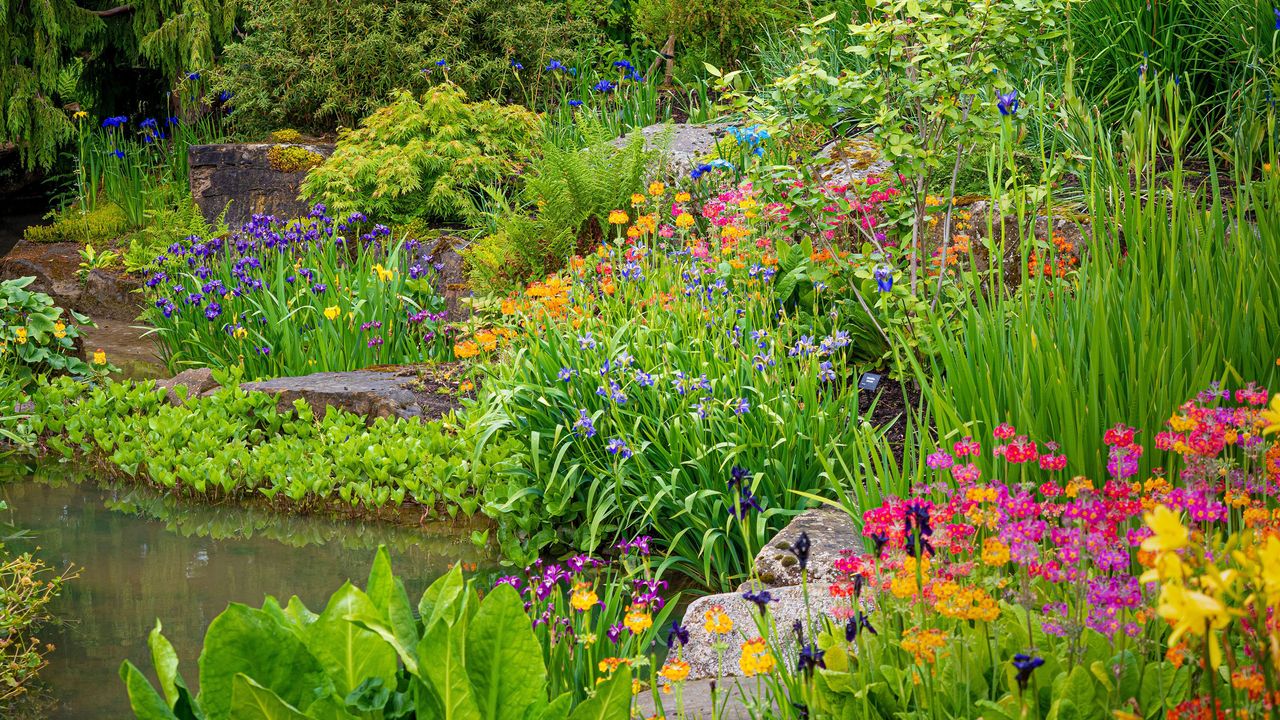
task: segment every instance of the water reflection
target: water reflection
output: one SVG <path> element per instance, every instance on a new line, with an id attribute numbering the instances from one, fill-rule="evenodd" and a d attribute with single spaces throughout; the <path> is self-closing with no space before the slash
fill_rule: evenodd
<path id="1" fill-rule="evenodd" d="M 32 538 L 13 543 L 14 549 L 39 548 L 38 555 L 51 565 L 80 567 L 80 578 L 68 584 L 53 610 L 70 624 L 45 632 L 43 637 L 59 646 L 42 676 L 59 702 L 47 717 L 57 720 L 113 720 L 131 716 L 117 672 L 121 660 L 128 657 L 151 673 L 145 637 L 159 618 L 179 654 L 188 684 L 196 683 L 196 660 L 207 624 L 232 601 L 259 606 L 267 593 L 284 599 L 295 594 L 317 612 L 329 594 L 349 578 L 363 587 L 375 547 L 382 542 L 391 548 L 394 566 L 414 599 L 454 561 L 487 565 L 490 560 L 469 541 L 470 528 L 399 529 L 381 525 L 279 516 L 260 510 L 192 504 L 139 489 L 103 489 L 46 476 L 0 485 L 0 496 L 11 506 L 3 520 L 30 531 Z"/>

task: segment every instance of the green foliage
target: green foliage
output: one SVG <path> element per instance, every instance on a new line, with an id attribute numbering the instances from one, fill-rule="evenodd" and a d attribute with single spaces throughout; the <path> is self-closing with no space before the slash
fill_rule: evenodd
<path id="1" fill-rule="evenodd" d="M 1070 17 L 1074 55 L 1077 59 L 1077 88 L 1111 123 L 1124 122 L 1140 102 L 1139 84 L 1145 81 L 1162 85 L 1176 78 L 1198 101 L 1189 111 L 1194 117 L 1193 132 L 1233 127 L 1241 111 L 1264 108 L 1276 91 L 1278 84 L 1274 3 L 1261 0 L 1213 0 L 1153 4 L 1140 0 L 1092 0 L 1075 9 Z"/>
<path id="2" fill-rule="evenodd" d="M 516 444 L 500 440 L 483 452 L 470 452 L 472 438 L 451 434 L 442 423 L 380 418 L 367 425 L 365 417 L 334 410 L 315 418 L 310 407 L 302 400 L 283 412 L 272 395 L 227 388 L 208 398 L 188 398 L 185 405 L 172 406 L 153 383 L 117 383 L 91 388 L 64 378 L 42 384 L 33 394 L 32 427 L 57 455 L 98 459 L 120 476 L 141 477 L 163 490 L 195 497 L 263 498 L 278 506 L 302 509 L 347 508 L 372 512 L 410 502 L 432 512 L 471 516 L 479 506 L 481 492 L 513 470 Z"/>
<path id="3" fill-rule="evenodd" d="M 267 155 L 269 164 L 274 170 L 284 173 L 293 173 L 307 171 L 323 163 L 325 158 L 321 154 L 303 147 L 294 145 L 275 145 L 269 149 Z"/>
<path id="4" fill-rule="evenodd" d="M 1224 190 L 1221 177 L 1192 189 L 1186 144 L 1192 136 L 1191 122 L 1176 104 L 1176 88 L 1170 82 L 1165 96 L 1138 110 L 1119 131 L 1081 109 L 1091 144 L 1084 191 L 1092 239 L 1082 268 L 1065 282 L 1026 280 L 1019 293 L 980 297 L 962 313 L 958 328 L 943 345 L 933 370 L 920 370 L 920 380 L 930 385 L 930 404 L 941 433 L 979 434 L 1007 421 L 1035 437 L 1052 438 L 1067 447 L 1086 448 L 1120 417 L 1140 428 L 1159 428 L 1172 408 L 1213 381 L 1235 380 L 1274 384 L 1280 348 L 1280 269 L 1273 260 L 1280 251 L 1280 181 L 1274 173 L 1259 181 L 1244 179 Z M 993 254 L 1019 243 L 1022 268 L 1034 243 L 1024 220 L 991 240 Z M 1101 449 L 1093 455 L 1073 455 L 1071 473 L 1104 478 L 1108 455 Z M 1036 207 L 1018 181 L 1010 177 L 1009 207 Z M 1150 471 L 1151 458 L 1144 458 L 1143 473 Z"/>
<path id="5" fill-rule="evenodd" d="M 675 39 L 676 77 L 687 77 L 701 75 L 704 63 L 732 67 L 749 61 L 758 42 L 769 30 L 789 26 L 796 21 L 802 11 L 798 0 L 769 1 L 765 0 L 690 0 L 679 2 L 672 0 L 637 0 L 635 4 L 635 29 L 654 49 L 664 46 L 670 37 Z"/>
<path id="6" fill-rule="evenodd" d="M 631 700 L 631 673 L 624 667 L 596 689 L 595 695 L 569 714 L 570 703 L 547 695 L 548 670 L 519 593 L 503 584 L 482 597 L 457 567 L 428 587 L 418 604 L 419 617 L 415 617 L 402 581 L 392 575 L 386 548 L 380 548 L 364 591 L 347 582 L 329 600 L 321 614 L 310 612 L 296 596 L 284 606 L 269 596 L 260 610 L 233 603 L 209 625 L 199 663 L 200 695 L 192 697 L 178 671 L 177 659 L 158 622 L 148 640 L 161 688 L 158 692 L 133 664 L 126 660 L 119 670 L 138 720 L 184 717 L 195 720 L 298 719 L 309 717 L 338 717 L 374 720 L 407 716 L 453 718 L 457 720 L 518 720 L 541 717 L 550 705 L 563 709 L 568 718 L 628 717 Z"/>
<path id="7" fill-rule="evenodd" d="M 52 223 L 45 225 L 34 225 L 24 229 L 24 238 L 29 241 L 42 243 L 67 242 L 107 244 L 125 234 L 129 229 L 129 222 L 123 211 L 117 206 L 111 203 L 99 203 L 94 209 L 85 211 L 81 206 L 71 206 L 55 212 L 51 215 Z"/>
<path id="8" fill-rule="evenodd" d="M 535 278 L 560 270 L 571 254 L 596 246 L 605 236 L 609 211 L 628 206 L 631 194 L 642 191 L 647 177 L 651 174 L 662 149 L 646 152 L 644 138 L 638 132 L 620 149 L 612 144 L 613 137 L 599 124 L 586 119 L 580 126 L 589 139 L 584 149 L 562 148 L 553 143 L 544 143 L 541 154 L 534 159 L 526 176 L 522 204 L 533 212 L 529 217 L 501 202 L 491 213 L 497 231 L 478 241 L 466 254 L 474 289 L 504 291 Z M 490 190 L 491 196 L 501 197 L 500 191 Z"/>
<path id="9" fill-rule="evenodd" d="M 124 267 L 129 273 L 136 273 L 155 268 L 157 258 L 165 254 L 172 245 L 193 236 L 212 238 L 224 236 L 229 232 L 224 218 L 226 210 L 212 223 L 208 222 L 193 199 L 188 198 L 174 206 L 156 210 L 152 215 L 152 222 L 127 236 L 127 248 L 122 255 Z"/>
<path id="10" fill-rule="evenodd" d="M 91 324 L 89 319 L 73 311 L 65 311 L 55 305 L 53 299 L 45 293 L 32 292 L 26 289 L 34 280 L 33 276 L 0 281 L 0 354 L 13 357 L 13 368 L 19 388 L 29 385 L 36 375 L 46 373 L 68 373 L 81 379 L 97 376 L 103 368 L 96 369 L 79 358 L 76 348 L 76 341 L 80 336 L 80 325 Z"/>
<path id="11" fill-rule="evenodd" d="M 303 185 L 303 194 L 327 205 L 331 212 L 343 214 L 359 210 L 385 221 L 404 223 L 419 217 L 454 220 L 467 218 L 474 213 L 475 196 L 486 184 L 508 184 L 522 168 L 539 130 L 537 116 L 518 106 L 503 106 L 491 101 L 470 103 L 461 89 L 448 83 L 430 88 L 420 100 L 407 91 L 394 91 L 390 104 L 375 111 L 361 122 L 361 128 L 341 132 L 335 153 L 309 174 Z"/>
<path id="12" fill-rule="evenodd" d="M 236 127 L 243 133 L 258 137 L 283 126 L 320 134 L 351 126 L 377 109 L 395 88 L 423 90 L 424 72 L 440 60 L 448 61 L 450 77 L 471 96 L 529 102 L 546 83 L 542 70 L 554 57 L 566 62 L 596 44 L 596 32 L 588 17 L 552 0 L 408 0 L 343 0 L 336 5 L 324 0 L 269 0 L 251 5 L 245 38 L 227 48 L 215 80 L 215 89 L 234 93 Z M 527 68 L 520 74 L 513 72 L 513 60 Z"/>
<path id="13" fill-rule="evenodd" d="M 106 9 L 86 9 L 72 0 L 49 0 L 43 3 L 0 3 L 0 141 L 16 144 L 27 167 L 49 168 L 55 163 L 58 147 L 75 137 L 75 126 L 62 105 L 84 100 L 87 94 L 79 83 L 87 66 L 110 62 L 120 53 L 129 61 L 147 62 L 169 77 L 211 66 L 217 50 L 231 35 L 239 5 L 238 0 L 142 0 Z"/>
<path id="14" fill-rule="evenodd" d="M 302 141 L 302 136 L 300 132 L 294 129 L 288 128 L 272 131 L 269 138 L 274 142 L 283 143 L 296 143 Z"/>

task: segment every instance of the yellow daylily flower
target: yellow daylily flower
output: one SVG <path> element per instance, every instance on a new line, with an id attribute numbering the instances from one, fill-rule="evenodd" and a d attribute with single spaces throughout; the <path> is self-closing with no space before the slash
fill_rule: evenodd
<path id="1" fill-rule="evenodd" d="M 1144 514 L 1144 520 L 1154 534 L 1142 542 L 1142 549 L 1155 552 L 1166 551 L 1175 551 L 1188 545 L 1190 537 L 1190 531 L 1182 524 L 1180 514 L 1175 512 L 1166 506 L 1160 505 L 1150 512 Z"/>
<path id="2" fill-rule="evenodd" d="M 1277 393 L 1272 399 L 1269 408 L 1262 411 L 1261 415 L 1264 422 L 1263 434 L 1267 435 L 1280 432 L 1280 393 Z"/>

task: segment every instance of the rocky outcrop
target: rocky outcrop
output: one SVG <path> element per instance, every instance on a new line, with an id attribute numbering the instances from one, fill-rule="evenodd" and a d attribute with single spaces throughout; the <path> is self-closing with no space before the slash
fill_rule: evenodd
<path id="1" fill-rule="evenodd" d="M 294 147 L 328 158 L 335 146 L 320 144 L 283 145 L 268 143 L 191 146 L 188 155 L 189 175 L 191 191 L 205 218 L 213 223 L 226 208 L 226 221 L 232 226 L 238 225 L 256 214 L 270 214 L 285 218 L 306 216 L 309 205 L 299 200 L 300 185 L 306 174 L 306 168 L 290 172 L 283 170 L 278 160 L 273 163 L 271 153 L 276 147 Z"/>
<path id="2" fill-rule="evenodd" d="M 169 402 L 174 405 L 182 404 L 187 399 L 198 397 L 220 386 L 213 376 L 212 370 L 208 368 L 196 368 L 181 372 L 172 378 L 157 381 L 157 387 L 166 390 Z M 179 386 L 185 387 L 185 394 L 181 395 L 175 389 Z"/>
<path id="3" fill-rule="evenodd" d="M 27 289 L 48 294 L 62 307 L 75 310 L 95 318 L 132 321 L 139 316 L 142 306 L 142 297 L 135 292 L 141 287 L 141 280 L 120 272 L 96 269 L 89 272 L 83 284 L 78 276 L 81 244 L 72 242 L 40 243 L 21 241 L 0 260 L 0 278 L 32 276 L 36 279 Z"/>
<path id="4" fill-rule="evenodd" d="M 450 321 L 463 321 L 471 316 L 471 308 L 460 301 L 472 294 L 465 265 L 464 254 L 470 244 L 469 240 L 459 237 L 445 235 L 436 240 L 430 252 L 429 259 L 435 270 L 435 289 L 446 301 Z"/>
<path id="5" fill-rule="evenodd" d="M 457 365 L 437 365 L 433 366 L 402 366 L 346 372 L 325 372 L 296 377 L 285 377 L 241 384 L 243 390 L 275 394 L 282 410 L 292 409 L 296 400 L 303 400 L 319 415 L 330 407 L 365 416 L 371 424 L 378 417 L 435 419 L 459 407 L 455 394 L 455 377 L 462 369 Z"/>

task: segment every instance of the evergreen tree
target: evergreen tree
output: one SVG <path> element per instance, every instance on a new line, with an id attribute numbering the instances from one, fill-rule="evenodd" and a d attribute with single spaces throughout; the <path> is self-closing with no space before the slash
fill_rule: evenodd
<path id="1" fill-rule="evenodd" d="M 216 51 L 232 34 L 240 0 L 28 0 L 0 0 L 0 146 L 16 146 L 27 168 L 52 166 L 59 145 L 72 138 L 74 102 L 82 95 L 92 95 L 93 88 L 77 88 L 82 70 L 100 60 L 108 51 L 133 63 L 145 63 L 176 79 L 182 73 L 210 67 Z"/>

